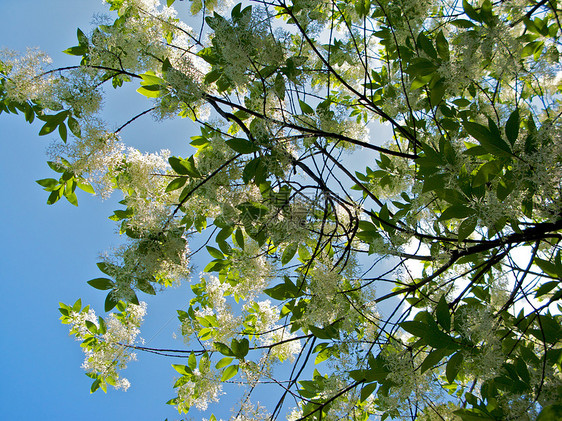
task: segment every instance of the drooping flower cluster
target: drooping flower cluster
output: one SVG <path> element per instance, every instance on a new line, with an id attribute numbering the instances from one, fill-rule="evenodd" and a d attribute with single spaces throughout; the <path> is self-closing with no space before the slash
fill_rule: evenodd
<path id="1" fill-rule="evenodd" d="M 42 77 L 47 67 L 52 61 L 46 54 L 36 49 L 28 48 L 26 54 L 22 56 L 13 51 L 3 49 L 0 52 L 0 74 L 7 79 L 5 87 L 7 97 L 18 102 L 24 102 L 28 100 L 43 103 L 50 104 L 52 100 L 52 84 L 55 76 L 50 75 Z"/>
<path id="2" fill-rule="evenodd" d="M 129 362 L 136 359 L 136 354 L 130 350 L 138 341 L 137 337 L 140 332 L 140 327 L 146 313 L 146 303 L 142 301 L 139 305 L 119 303 L 120 313 L 110 313 L 107 319 L 97 318 L 94 311 L 87 306 L 82 309 L 79 303 L 71 307 L 61 303 L 62 322 L 70 325 L 70 333 L 75 335 L 76 340 L 81 341 L 85 357 L 82 367 L 90 377 L 96 379 L 97 387 L 101 387 L 105 390 L 107 384 L 126 390 L 130 385 L 128 380 L 120 376 L 119 371 L 125 368 Z"/>
<path id="3" fill-rule="evenodd" d="M 200 372 L 200 369 L 195 369 L 192 376 L 182 384 L 176 387 L 177 398 L 177 408 L 180 413 L 187 412 L 190 408 L 194 406 L 201 411 L 207 410 L 209 403 L 218 402 L 219 398 L 222 394 L 222 385 L 219 373 L 209 368 Z"/>
<path id="4" fill-rule="evenodd" d="M 277 361 L 282 362 L 286 360 L 292 362 L 301 351 L 302 347 L 300 340 L 295 339 L 296 335 L 280 324 L 279 310 L 271 305 L 271 300 L 266 300 L 244 305 L 244 310 L 250 313 L 252 322 L 251 326 L 256 338 L 256 343 L 262 346 L 270 348 L 266 352 L 268 358 L 272 361 Z"/>

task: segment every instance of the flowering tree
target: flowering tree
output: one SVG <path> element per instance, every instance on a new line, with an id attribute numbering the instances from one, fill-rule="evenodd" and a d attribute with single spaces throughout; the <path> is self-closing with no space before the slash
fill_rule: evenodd
<path id="1" fill-rule="evenodd" d="M 102 318 L 80 303 L 61 305 L 62 320 L 81 343 L 87 357 L 83 366 L 93 380 L 92 389 L 129 386 L 121 372 L 136 350 L 184 358 L 184 364 L 174 364 L 176 396 L 169 401 L 182 413 L 218 402 L 227 383 L 244 384 L 243 398 L 232 419 L 380 419 L 560 420 L 562 395 L 561 256 L 562 205 L 561 18 L 557 0 L 449 1 L 391 0 L 281 0 L 249 2 L 232 7 L 215 0 L 191 0 L 191 11 L 200 24 L 195 30 L 179 20 L 170 0 L 165 7 L 152 0 L 106 0 L 115 16 L 102 20 L 89 35 L 78 29 L 78 44 L 65 52 L 82 58 L 78 66 L 50 69 L 47 57 L 32 49 L 23 57 L 4 51 L 0 59 L 0 112 L 23 114 L 28 122 L 41 120 L 40 136 L 58 131 L 61 140 L 50 148 L 55 178 L 40 180 L 51 205 L 63 197 L 77 205 L 76 188 L 105 197 L 115 188 L 123 193 L 122 207 L 112 217 L 129 241 L 97 264 L 104 276 L 88 281 L 94 288 L 108 291 L 104 311 L 119 311 Z M 136 295 L 152 294 L 190 278 L 192 293 L 187 311 L 177 311 L 185 344 L 171 350 L 141 347 L 136 340 L 146 307 Z M 200 135 L 192 138 L 193 155 L 145 154 L 124 145 L 119 133 L 126 126 L 148 112 L 157 118 L 187 117 L 200 126 Z M 117 88 L 132 82 L 153 104 L 114 131 L 99 115 L 105 85 Z M 256 403 L 252 397 L 264 382 L 278 386 L 275 401 Z M 208 263 L 199 276 L 190 274 L 190 260 L 195 253 L 205 254 Z M 381 121 L 393 133 L 386 139 L 377 139 Z M 204 245 L 190 252 L 188 242 Z"/>

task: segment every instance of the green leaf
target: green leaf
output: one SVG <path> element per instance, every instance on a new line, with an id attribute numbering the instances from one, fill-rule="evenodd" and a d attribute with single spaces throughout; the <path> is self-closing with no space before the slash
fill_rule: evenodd
<path id="1" fill-rule="evenodd" d="M 415 336 L 418 337 L 422 338 L 426 336 L 428 331 L 428 326 L 424 323 L 417 321 L 406 321 L 399 324 L 405 330 Z"/>
<path id="2" fill-rule="evenodd" d="M 225 256 L 224 255 L 221 251 L 215 248 L 210 246 L 206 246 L 206 248 L 210 255 L 215 259 L 224 259 Z"/>
<path id="3" fill-rule="evenodd" d="M 81 182 L 77 182 L 77 187 L 84 191 L 85 192 L 92 194 L 95 194 L 95 192 L 93 188 L 90 184 Z"/>
<path id="4" fill-rule="evenodd" d="M 418 47 L 419 47 L 429 56 L 434 59 L 437 59 L 438 54 L 428 37 L 422 32 L 418 35 L 417 41 Z"/>
<path id="5" fill-rule="evenodd" d="M 287 246 L 283 252 L 281 260 L 282 264 L 285 265 L 291 261 L 291 260 L 295 255 L 297 251 L 299 243 L 297 242 L 292 242 Z"/>
<path id="6" fill-rule="evenodd" d="M 75 312 L 79 312 L 81 309 L 82 308 L 81 299 L 79 299 L 73 304 L 72 309 Z"/>
<path id="7" fill-rule="evenodd" d="M 57 202 L 62 197 L 63 191 L 63 185 L 56 190 L 53 190 L 49 196 L 47 200 L 47 204 L 51 205 Z"/>
<path id="8" fill-rule="evenodd" d="M 444 296 L 441 297 L 436 307 L 436 314 L 437 322 L 447 331 L 449 331 L 451 327 L 451 316 L 449 311 L 449 307 L 446 301 Z"/>
<path id="9" fill-rule="evenodd" d="M 127 302 L 137 305 L 139 305 L 139 301 L 137 296 L 135 292 L 132 288 L 127 288 L 127 292 L 126 293 L 128 297 Z M 119 309 L 119 304 L 121 303 L 118 303 L 117 306 Z M 123 304 L 122 301 L 121 304 Z"/>
<path id="10" fill-rule="evenodd" d="M 216 68 L 215 68 L 205 75 L 204 81 L 206 84 L 210 84 L 218 80 L 223 74 L 223 73 L 222 69 Z"/>
<path id="11" fill-rule="evenodd" d="M 451 349 L 443 348 L 439 348 L 441 349 L 436 349 L 430 352 L 421 365 L 420 370 L 422 374 L 429 369 L 433 368 L 437 364 L 447 355 L 453 352 Z"/>
<path id="12" fill-rule="evenodd" d="M 99 270 L 105 274 L 111 276 L 115 276 L 116 272 L 117 274 L 119 270 L 119 266 L 111 264 L 112 263 L 103 262 L 99 262 L 96 264 Z"/>
<path id="13" fill-rule="evenodd" d="M 194 178 L 200 178 L 201 176 L 200 172 L 197 169 L 195 165 L 194 157 L 192 156 L 187 159 L 183 159 L 176 157 L 170 157 L 168 160 L 170 165 L 175 172 L 181 175 L 188 175 Z"/>
<path id="14" fill-rule="evenodd" d="M 249 342 L 247 338 L 244 338 L 240 340 L 234 339 L 231 342 L 231 348 L 234 355 L 236 357 L 239 359 L 242 359 L 248 354 L 249 350 Z"/>
<path id="15" fill-rule="evenodd" d="M 320 339 L 331 339 L 331 334 L 330 336 L 326 329 L 320 328 L 313 325 L 309 325 L 308 328 L 312 334 L 316 337 Z"/>
<path id="16" fill-rule="evenodd" d="M 188 375 L 192 374 L 192 370 L 188 367 L 184 365 L 174 364 L 172 364 L 172 367 L 180 374 L 184 375 Z"/>
<path id="17" fill-rule="evenodd" d="M 431 61 L 427 59 L 423 58 L 418 58 L 413 60 L 406 70 L 406 74 L 407 73 L 415 77 L 420 76 L 424 76 L 429 75 L 433 73 L 437 70 L 437 66 Z"/>
<path id="18" fill-rule="evenodd" d="M 279 99 L 283 100 L 285 97 L 286 88 L 284 79 L 282 75 L 281 74 L 277 74 L 276 79 L 275 79 L 273 88 L 274 92 Z"/>
<path id="19" fill-rule="evenodd" d="M 560 259 L 558 256 L 560 256 L 560 251 L 557 256 L 556 263 L 551 262 L 543 259 L 537 258 L 534 259 L 534 263 L 539 266 L 541 270 L 552 277 L 562 279 L 562 263 L 560 263 Z"/>
<path id="20" fill-rule="evenodd" d="M 87 46 L 89 43 L 89 41 L 87 37 L 84 33 L 80 28 L 77 28 L 77 38 L 79 42 L 79 45 L 83 46 Z"/>
<path id="21" fill-rule="evenodd" d="M 558 421 L 562 419 L 562 404 L 554 404 L 543 407 L 540 413 L 536 419 L 536 421 Z"/>
<path id="22" fill-rule="evenodd" d="M 506 136 L 511 145 L 513 146 L 518 138 L 519 132 L 520 123 L 519 110 L 515 109 L 511 114 L 506 124 L 505 128 Z"/>
<path id="23" fill-rule="evenodd" d="M 314 353 L 318 352 L 314 362 L 315 365 L 322 363 L 330 357 L 330 354 L 331 348 L 328 347 L 326 343 L 320 343 L 315 347 L 313 351 Z"/>
<path id="24" fill-rule="evenodd" d="M 245 202 L 236 206 L 237 209 L 241 211 L 241 216 L 244 218 L 248 218 L 252 220 L 259 219 L 267 215 L 269 211 L 268 207 L 260 203 L 254 202 Z"/>
<path id="25" fill-rule="evenodd" d="M 472 122 L 463 122 L 463 126 L 469 135 L 476 139 L 488 152 L 498 156 L 508 157 L 512 157 L 511 147 L 501 137 L 493 135 L 491 131 L 486 127 L 480 124 Z"/>
<path id="26" fill-rule="evenodd" d="M 96 391 L 100 388 L 101 382 L 99 379 L 96 379 L 92 384 L 90 389 L 90 393 L 94 393 Z"/>
<path id="27" fill-rule="evenodd" d="M 197 53 L 197 55 L 204 59 L 208 64 L 214 65 L 218 63 L 218 59 L 215 53 L 211 47 L 206 47 Z"/>
<path id="28" fill-rule="evenodd" d="M 226 141 L 227 145 L 236 152 L 243 154 L 249 154 L 254 152 L 258 152 L 259 148 L 247 139 L 239 138 L 234 138 Z"/>
<path id="29" fill-rule="evenodd" d="M 371 4 L 370 0 L 360 0 L 355 2 L 355 10 L 360 18 L 364 17 L 368 15 L 370 10 Z"/>
<path id="30" fill-rule="evenodd" d="M 192 352 L 188 358 L 188 367 L 192 370 L 194 370 L 197 366 L 197 362 L 195 354 Z"/>
<path id="31" fill-rule="evenodd" d="M 150 281 L 145 279 L 137 279 L 137 286 L 139 290 L 147 294 L 152 295 L 156 295 L 156 292 Z"/>
<path id="32" fill-rule="evenodd" d="M 299 100 L 299 104 L 301 109 L 304 114 L 314 115 L 315 114 L 314 111 L 311 106 L 308 105 L 308 104 L 301 100 Z"/>
<path id="33" fill-rule="evenodd" d="M 156 98 L 162 96 L 163 92 L 163 88 L 159 85 L 149 85 L 145 86 L 142 86 L 137 89 L 137 92 L 149 98 Z"/>
<path id="34" fill-rule="evenodd" d="M 469 4 L 467 0 L 463 0 L 462 5 L 463 5 L 463 9 L 467 16 L 473 20 L 480 22 L 481 20 L 479 15 L 473 7 Z"/>
<path id="35" fill-rule="evenodd" d="M 95 288 L 99 290 L 108 290 L 113 288 L 115 284 L 114 283 L 111 279 L 105 278 L 96 278 L 86 282 L 90 285 Z"/>
<path id="36" fill-rule="evenodd" d="M 239 228 L 237 228 L 235 232 L 235 237 L 236 242 L 241 249 L 244 250 L 245 245 L 244 242 L 244 236 L 242 230 Z"/>
<path id="37" fill-rule="evenodd" d="M 66 143 L 67 139 L 67 130 L 66 126 L 63 121 L 62 123 L 60 123 L 58 127 L 59 130 L 59 134 L 62 140 Z"/>
<path id="38" fill-rule="evenodd" d="M 369 398 L 373 393 L 377 387 L 379 385 L 375 382 L 364 385 L 363 388 L 362 386 L 360 397 L 360 401 L 363 402 Z"/>
<path id="39" fill-rule="evenodd" d="M 66 169 L 64 166 L 57 162 L 52 161 L 48 161 L 47 163 L 52 170 L 59 173 L 63 173 L 67 170 Z"/>
<path id="40" fill-rule="evenodd" d="M 69 192 L 65 191 L 65 196 L 68 202 L 75 206 L 78 206 L 78 202 L 77 197 L 75 193 L 71 191 Z"/>
<path id="41" fill-rule="evenodd" d="M 57 122 L 56 124 L 50 121 L 43 125 L 39 132 L 39 136 L 47 135 L 47 134 L 51 133 L 57 128 L 58 124 Z"/>
<path id="42" fill-rule="evenodd" d="M 290 294 L 288 294 L 287 289 L 285 284 L 279 284 L 271 288 L 264 289 L 264 291 L 263 292 L 272 298 L 281 301 L 290 298 Z"/>
<path id="43" fill-rule="evenodd" d="M 85 323 L 86 327 L 91 333 L 96 334 L 97 332 L 97 328 L 96 324 L 88 320 L 85 320 Z"/>
<path id="44" fill-rule="evenodd" d="M 462 352 L 457 352 L 450 358 L 446 366 L 446 378 L 449 383 L 453 383 L 461 368 L 464 357 Z"/>
<path id="45" fill-rule="evenodd" d="M 226 356 L 234 357 L 235 355 L 231 349 L 226 344 L 219 342 L 214 342 L 213 345 L 216 350 L 222 354 Z"/>
<path id="46" fill-rule="evenodd" d="M 376 358 L 372 358 L 372 355 L 369 356 L 369 365 L 370 369 L 366 373 L 366 377 L 365 375 L 367 381 L 376 381 L 380 383 L 385 382 L 386 378 L 390 371 L 386 366 L 384 361 L 379 354 Z"/>
<path id="47" fill-rule="evenodd" d="M 538 316 L 540 324 L 538 329 L 532 333 L 537 339 L 546 341 L 547 343 L 554 344 L 558 342 L 562 337 L 562 328 L 553 316 L 547 314 Z"/>
<path id="48" fill-rule="evenodd" d="M 441 78 L 437 80 L 437 81 L 430 89 L 430 99 L 432 106 L 435 106 L 439 104 L 442 100 L 445 93 L 445 78 Z"/>
<path id="49" fill-rule="evenodd" d="M 219 327 L 218 322 L 215 315 L 209 315 L 201 317 L 197 316 L 196 319 L 202 326 L 209 327 Z M 218 344 L 222 344 L 223 343 L 217 342 Z"/>
<path id="50" fill-rule="evenodd" d="M 116 297 L 116 295 L 113 290 L 107 295 L 104 306 L 104 310 L 107 312 L 110 311 L 117 305 L 119 301 Z"/>
<path id="51" fill-rule="evenodd" d="M 172 180 L 167 186 L 165 191 L 168 192 L 176 190 L 182 187 L 186 184 L 187 180 L 187 177 L 177 177 Z"/>
<path id="52" fill-rule="evenodd" d="M 81 56 L 87 53 L 88 53 L 88 48 L 85 46 L 79 45 L 81 46 L 76 46 L 63 50 L 63 53 L 76 56 Z"/>
<path id="53" fill-rule="evenodd" d="M 426 343 L 431 346 L 435 348 L 445 348 L 450 347 L 455 345 L 455 343 L 451 337 L 445 333 L 441 331 L 436 327 L 434 327 L 427 332 L 425 338 L 423 338 Z"/>
<path id="54" fill-rule="evenodd" d="M 450 57 L 449 48 L 449 44 L 444 35 L 442 31 L 439 31 L 439 32 L 436 38 L 436 45 L 437 51 L 439 55 L 443 60 L 448 61 Z"/>
<path id="55" fill-rule="evenodd" d="M 439 218 L 440 221 L 451 219 L 462 219 L 470 216 L 476 213 L 472 208 L 460 205 L 453 205 L 448 208 L 443 212 Z"/>
<path id="56" fill-rule="evenodd" d="M 234 359 L 233 357 L 225 357 L 220 360 L 219 360 L 215 366 L 216 369 L 220 369 L 225 367 L 229 365 Z"/>
<path id="57" fill-rule="evenodd" d="M 497 175 L 502 171 L 501 165 L 497 160 L 493 160 L 487 162 L 480 167 L 478 171 L 474 177 L 472 185 L 474 187 L 478 187 L 484 185 L 493 179 Z"/>
<path id="58" fill-rule="evenodd" d="M 226 368 L 223 372 L 221 379 L 222 382 L 226 381 L 232 378 L 237 374 L 239 369 L 239 365 L 231 365 Z"/>
<path id="59" fill-rule="evenodd" d="M 415 77 L 412 81 L 411 86 L 411 90 L 415 90 L 420 88 L 428 84 L 432 79 L 432 74 L 428 75 Z"/>
<path id="60" fill-rule="evenodd" d="M 59 184 L 59 183 L 56 179 L 48 178 L 46 179 L 36 180 L 36 184 L 37 183 L 43 187 L 48 191 L 53 191 Z"/>
<path id="61" fill-rule="evenodd" d="M 450 22 L 453 25 L 459 28 L 471 28 L 475 27 L 475 24 L 472 22 L 468 20 L 464 19 L 457 19 Z"/>
<path id="62" fill-rule="evenodd" d="M 474 409 L 461 409 L 453 411 L 454 414 L 458 416 L 464 421 L 492 421 L 497 420 L 497 418 L 493 418 L 485 414 L 478 409 L 472 408 Z"/>
<path id="63" fill-rule="evenodd" d="M 535 298 L 537 298 L 548 293 L 559 285 L 561 283 L 558 281 L 551 281 L 543 284 L 536 290 L 535 294 Z"/>
<path id="64" fill-rule="evenodd" d="M 458 242 L 462 242 L 468 238 L 474 231 L 477 225 L 477 221 L 478 221 L 476 216 L 471 216 L 471 217 L 464 219 L 459 226 L 458 231 Z"/>

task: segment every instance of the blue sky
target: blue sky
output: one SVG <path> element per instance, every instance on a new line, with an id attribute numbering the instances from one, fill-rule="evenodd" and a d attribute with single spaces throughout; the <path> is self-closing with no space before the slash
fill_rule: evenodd
<path id="1" fill-rule="evenodd" d="M 3 195 L 0 216 L 2 223 L 0 268 L 2 275 L 0 290 L 0 340 L 2 363 L 0 390 L 1 418 L 22 420 L 63 418 L 85 420 L 116 419 L 159 420 L 180 418 L 174 408 L 164 403 L 173 396 L 172 387 L 174 372 L 170 365 L 172 361 L 141 353 L 124 374 L 133 384 L 127 392 L 111 390 L 90 395 L 89 388 L 91 381 L 80 367 L 84 357 L 78 343 L 68 336 L 68 328 L 59 322 L 58 302 L 72 303 L 79 297 L 102 314 L 104 294 L 88 286 L 85 282 L 101 275 L 95 264 L 99 254 L 118 242 L 114 223 L 106 218 L 119 206 L 117 196 L 103 202 L 84 193 L 79 195 L 79 208 L 74 207 L 63 200 L 53 206 L 46 205 L 47 193 L 34 181 L 54 175 L 47 165 L 45 151 L 54 136 L 38 137 L 39 123 L 28 125 L 21 116 L 1 114 L 0 119 L 0 190 Z M 76 59 L 60 52 L 76 43 L 76 27 L 88 32 L 93 13 L 105 12 L 105 4 L 85 0 L 15 1 L 0 0 L 3 22 L 0 28 L 0 47 L 23 51 L 28 46 L 37 46 L 52 57 L 55 65 L 77 64 Z M 188 152 L 187 141 L 196 131 L 195 125 L 187 120 L 156 124 L 149 117 L 122 132 L 126 141 L 144 151 L 171 149 L 175 153 L 184 155 Z M 177 329 L 176 308 L 182 308 L 188 298 L 185 284 L 181 290 L 172 290 L 154 300 L 144 296 L 149 305 L 147 318 L 141 335 L 146 339 L 152 338 L 148 346 L 182 346 L 180 341 L 172 342 L 172 333 Z M 148 105 L 141 96 L 132 93 L 108 100 L 103 114 L 113 116 L 110 124 L 117 126 Z M 166 144 L 155 143 L 155 139 L 166 139 Z"/>

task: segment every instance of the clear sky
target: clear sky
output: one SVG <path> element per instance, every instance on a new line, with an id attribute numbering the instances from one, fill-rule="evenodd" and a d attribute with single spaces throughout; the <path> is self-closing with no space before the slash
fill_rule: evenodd
<path id="1" fill-rule="evenodd" d="M 174 396 L 172 387 L 174 374 L 170 361 L 139 353 L 137 362 L 132 362 L 124 374 L 133 386 L 126 392 L 110 390 L 89 395 L 91 381 L 80 367 L 84 358 L 79 343 L 68 336 L 68 327 L 59 323 L 58 302 L 72 303 L 78 298 L 93 305 L 98 314 L 103 314 L 104 293 L 89 287 L 85 282 L 102 275 L 95 265 L 99 254 L 118 242 L 115 224 L 107 218 L 119 206 L 117 197 L 104 201 L 79 192 L 79 208 L 75 207 L 63 200 L 53 206 L 46 205 L 47 195 L 35 180 L 54 176 L 46 164 L 46 149 L 55 136 L 38 137 L 39 123 L 28 125 L 21 116 L 1 114 L 0 119 L 0 189 L 1 193 L 0 270 L 2 281 L 0 285 L 0 374 L 0 418 L 16 420 L 58 419 L 95 420 L 105 419 L 150 420 L 179 419 L 177 411 L 164 403 Z M 76 59 L 60 52 L 76 43 L 76 27 L 89 31 L 93 14 L 107 11 L 101 1 L 73 0 L 24 0 L 14 1 L 0 0 L 0 12 L 3 18 L 0 28 L 0 47 L 23 51 L 28 46 L 36 46 L 50 55 L 56 66 L 78 64 Z M 184 156 L 189 153 L 188 139 L 196 133 L 196 126 L 186 120 L 157 124 L 148 117 L 122 133 L 128 143 L 148 152 L 166 148 Z M 148 302 L 148 312 L 141 336 L 149 341 L 148 346 L 183 346 L 181 341 L 172 342 L 172 334 L 178 327 L 175 311 L 186 304 L 188 295 L 176 289 L 152 300 L 144 294 L 141 298 Z M 139 95 L 131 94 L 107 101 L 104 113 L 112 117 L 109 121 L 116 127 L 150 105 Z M 194 411 L 193 418 L 199 420 L 199 414 Z M 159 143 L 164 138 L 167 144 Z"/>

